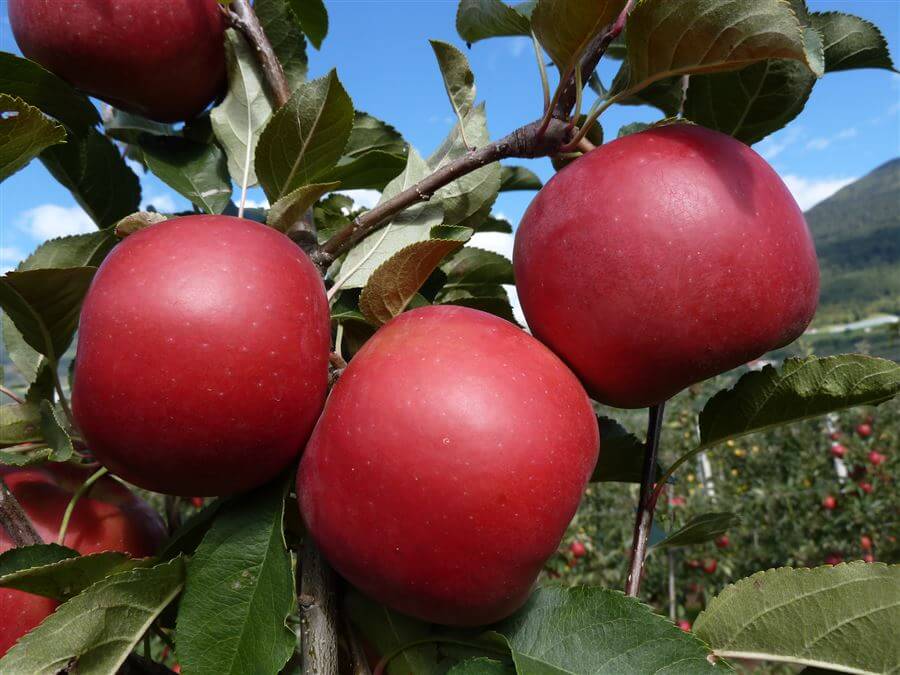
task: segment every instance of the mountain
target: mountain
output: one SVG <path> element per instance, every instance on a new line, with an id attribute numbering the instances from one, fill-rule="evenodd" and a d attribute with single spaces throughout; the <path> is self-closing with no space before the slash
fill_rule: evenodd
<path id="1" fill-rule="evenodd" d="M 900 313 L 900 157 L 882 165 L 815 206 L 804 214 L 813 235 L 821 269 L 821 285 L 820 308 L 816 318 L 817 325 L 850 321 L 878 312 Z"/>

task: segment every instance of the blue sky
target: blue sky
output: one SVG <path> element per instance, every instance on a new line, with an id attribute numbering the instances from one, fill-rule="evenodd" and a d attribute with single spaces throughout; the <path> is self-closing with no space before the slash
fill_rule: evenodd
<path id="1" fill-rule="evenodd" d="M 320 76 L 335 66 L 356 107 L 392 123 L 426 156 L 440 141 L 454 122 L 428 39 L 433 37 L 464 47 L 454 28 L 456 1 L 326 0 L 330 16 L 330 32 L 320 52 L 310 48 L 310 77 Z M 783 177 L 804 209 L 900 153 L 900 76 L 885 71 L 865 70 L 830 74 L 817 84 L 804 112 L 786 128 L 755 146 Z M 56 184 L 39 162 L 35 162 L 0 185 L 0 270 L 6 271 L 47 237 L 92 230 L 91 223 L 65 189 Z M 481 100 L 486 100 L 491 135 L 495 138 L 538 116 L 541 103 L 538 75 L 530 42 L 522 37 L 479 42 L 468 52 Z M 812 11 L 849 11 L 875 22 L 886 36 L 896 63 L 900 58 L 900 0 L 809 1 Z M 660 115 L 652 109 L 613 106 L 601 119 L 608 137 L 613 137 L 621 125 L 631 121 L 653 121 Z M 152 176 L 143 178 L 143 197 L 162 210 L 187 207 L 187 203 Z M 516 225 L 528 203 L 531 193 L 502 194 L 495 208 Z M 0 50 L 18 53 L 7 18 L 6 0 L 0 0 Z M 486 235 L 479 245 L 502 251 L 512 250 L 509 236 Z M 527 162 L 544 180 L 553 175 L 549 160 Z M 606 64 L 603 70 L 608 80 L 615 65 Z M 373 195 L 360 195 L 364 201 Z"/>

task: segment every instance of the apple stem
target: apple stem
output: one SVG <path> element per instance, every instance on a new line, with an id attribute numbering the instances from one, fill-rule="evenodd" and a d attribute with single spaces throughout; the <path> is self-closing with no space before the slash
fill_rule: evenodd
<path id="1" fill-rule="evenodd" d="M 9 389 L 1 385 L 0 386 L 0 392 L 19 404 L 23 404 L 26 402 L 21 398 Z"/>
<path id="2" fill-rule="evenodd" d="M 301 674 L 306 675 L 338 675 L 336 582 L 334 573 L 324 560 L 310 537 L 306 535 L 300 550 L 300 571 L 301 581 L 298 602 L 300 610 L 301 634 L 300 644 L 301 654 Z"/>
<path id="3" fill-rule="evenodd" d="M 351 669 L 352 675 L 372 675 L 363 647 L 351 622 L 348 617 L 344 616 L 343 619 L 345 636 L 351 663 Z"/>
<path id="4" fill-rule="evenodd" d="M 223 8 L 226 18 L 231 26 L 241 31 L 245 37 L 257 53 L 261 68 L 272 93 L 276 109 L 284 105 L 290 98 L 290 89 L 282 66 L 257 17 L 250 4 L 249 0 L 232 0 L 230 10 Z"/>
<path id="5" fill-rule="evenodd" d="M 658 493 L 653 491 L 653 486 L 657 463 L 657 456 L 664 412 L 665 402 L 653 406 L 649 409 L 647 437 L 637 513 L 631 550 L 630 568 L 626 583 L 626 594 L 631 597 L 637 597 L 640 589 L 641 579 L 647 548 L 647 544 L 652 524 Z"/>
<path id="6" fill-rule="evenodd" d="M 0 475 L 0 524 L 8 533 L 16 547 L 35 545 L 44 543 L 43 539 L 38 534 L 31 521 Z"/>
<path id="7" fill-rule="evenodd" d="M 65 537 L 71 517 L 75 507 L 82 496 L 86 494 L 95 483 L 101 478 L 108 473 L 107 467 L 102 467 L 88 478 L 78 489 L 73 495 L 68 504 L 64 513 L 58 534 L 56 543 L 63 546 Z"/>

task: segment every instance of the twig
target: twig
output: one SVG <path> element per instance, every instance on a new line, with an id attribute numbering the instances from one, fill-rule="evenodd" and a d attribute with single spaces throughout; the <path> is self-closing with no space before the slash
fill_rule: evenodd
<path id="1" fill-rule="evenodd" d="M 24 404 L 25 400 L 21 398 L 9 389 L 1 385 L 0 386 L 0 393 L 1 393 L 7 396 L 17 403 Z"/>
<path id="2" fill-rule="evenodd" d="M 352 675 L 372 675 L 366 656 L 356 633 L 351 623 L 348 618 L 344 615 L 344 628 L 351 664 L 350 664 Z"/>
<path id="3" fill-rule="evenodd" d="M 26 546 L 45 543 L 35 529 L 29 518 L 8 487 L 2 477 L 0 477 L 0 524 L 8 533 L 16 547 Z"/>
<path id="4" fill-rule="evenodd" d="M 505 137 L 482 147 L 468 152 L 458 159 L 442 167 L 416 184 L 359 216 L 351 223 L 331 237 L 313 256 L 313 260 L 321 267 L 326 266 L 337 256 L 345 252 L 357 242 L 369 234 L 397 213 L 419 202 L 428 200 L 437 190 L 458 178 L 486 165 L 501 159 L 514 157 L 531 158 L 553 155 L 570 138 L 564 122 L 555 119 L 550 122 L 545 133 L 538 136 L 540 120 L 521 127 Z"/>
<path id="5" fill-rule="evenodd" d="M 649 415 L 647 437 L 639 500 L 631 551 L 630 568 L 626 583 L 626 595 L 633 597 L 638 597 L 649 534 L 651 529 L 656 502 L 656 494 L 652 491 L 657 462 L 657 455 L 664 411 L 664 402 L 650 408 Z"/>
<path id="6" fill-rule="evenodd" d="M 232 0 L 230 10 L 224 10 L 228 21 L 231 26 L 241 31 L 251 45 L 255 49 L 266 80 L 272 93 L 276 108 L 283 106 L 290 97 L 290 89 L 282 65 L 277 57 L 250 4 L 249 0 Z"/>
<path id="7" fill-rule="evenodd" d="M 300 610 L 302 662 L 300 672 L 304 675 L 338 675 L 337 628 L 337 609 L 334 572 L 329 568 L 309 536 L 303 540 L 300 555 L 301 585 L 299 599 Z"/>
<path id="8" fill-rule="evenodd" d="M 180 505 L 181 497 L 170 495 L 166 495 L 164 499 L 164 506 L 167 528 L 170 535 L 174 533 L 181 526 L 182 522 Z"/>
<path id="9" fill-rule="evenodd" d="M 85 495 L 98 480 L 108 473 L 108 469 L 103 467 L 90 476 L 77 490 L 71 498 L 64 513 L 58 533 L 56 544 L 63 545 L 71 517 L 75 507 L 80 499 Z"/>

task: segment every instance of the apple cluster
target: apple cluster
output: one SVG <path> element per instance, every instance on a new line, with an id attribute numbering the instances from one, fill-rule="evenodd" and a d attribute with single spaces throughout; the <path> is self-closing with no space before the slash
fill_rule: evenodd
<path id="1" fill-rule="evenodd" d="M 500 620 L 522 606 L 544 563 L 556 550 L 596 464 L 600 442 L 591 400 L 621 408 L 656 405 L 691 384 L 740 365 L 800 336 L 815 312 L 819 280 L 814 247 L 801 211 L 773 169 L 750 148 L 723 134 L 685 123 L 653 128 L 609 143 L 568 164 L 537 194 L 517 230 L 513 260 L 517 287 L 532 335 L 497 316 L 458 306 L 428 306 L 403 313 L 378 330 L 356 355 L 328 394 L 331 323 L 325 285 L 307 255 L 286 236 L 257 222 L 224 216 L 195 215 L 167 220 L 128 235 L 100 265 L 82 308 L 72 398 L 75 421 L 94 457 L 117 476 L 147 490 L 182 496 L 217 496 L 245 491 L 273 479 L 298 461 L 296 495 L 307 531 L 332 566 L 354 586 L 394 609 L 441 624 L 472 626 Z M 135 3 L 125 26 L 102 25 L 85 9 L 93 4 L 9 0 L 10 19 L 23 52 L 82 89 L 122 108 L 162 121 L 188 119 L 209 104 L 224 84 L 221 14 L 214 0 Z M 111 506 L 95 493 L 79 503 L 70 544 L 80 551 L 112 549 L 148 556 L 161 536 L 161 523 L 110 478 Z M 59 523 L 57 501 L 30 498 L 20 484 L 10 481 L 31 517 Z M 51 469 L 14 474 L 53 495 L 63 495 L 62 481 Z M 93 522 L 102 507 L 112 509 L 114 519 Z M 24 609 L 19 627 L 34 622 Z"/>

